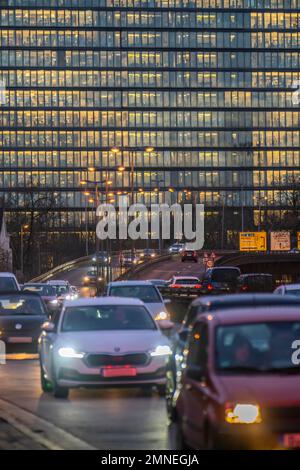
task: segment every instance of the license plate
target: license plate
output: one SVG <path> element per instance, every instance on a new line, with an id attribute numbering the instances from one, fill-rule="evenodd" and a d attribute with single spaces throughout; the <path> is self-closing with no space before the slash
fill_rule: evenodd
<path id="1" fill-rule="evenodd" d="M 102 369 L 102 373 L 103 377 L 109 378 L 112 377 L 135 377 L 137 374 L 136 368 L 126 367 L 112 367 L 110 368 L 106 368 Z"/>
<path id="2" fill-rule="evenodd" d="M 17 344 L 29 344 L 33 342 L 33 338 L 31 337 L 9 337 L 7 341 L 8 343 Z"/>
<path id="3" fill-rule="evenodd" d="M 298 433 L 299 434 L 293 433 L 295 434 L 284 434 L 282 437 L 282 442 L 285 448 L 300 448 L 300 434 Z"/>

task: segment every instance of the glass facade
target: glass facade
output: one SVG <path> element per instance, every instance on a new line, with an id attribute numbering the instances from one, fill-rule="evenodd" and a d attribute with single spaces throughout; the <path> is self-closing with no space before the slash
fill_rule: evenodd
<path id="1" fill-rule="evenodd" d="M 7 99 L 0 109 L 0 191 L 4 194 L 7 206 L 26 211 L 28 191 L 33 190 L 37 199 L 50 192 L 56 198 L 57 210 L 53 228 L 80 231 L 84 226 L 86 200 L 79 180 L 102 181 L 109 178 L 113 183 L 110 189 L 114 191 L 130 189 L 130 159 L 134 158 L 136 199 L 141 202 L 185 201 L 204 202 L 209 217 L 220 213 L 224 203 L 239 215 L 243 206 L 248 224 L 257 223 L 258 208 L 281 214 L 286 209 L 290 178 L 299 178 L 300 156 L 300 107 L 292 102 L 293 84 L 300 80 L 300 0 L 0 0 L 0 78 L 6 82 Z M 152 154 L 143 151 L 148 145 L 154 148 Z M 115 154 L 109 150 L 117 146 L 121 151 Z M 125 166 L 125 171 L 118 172 L 119 165 Z M 86 171 L 92 167 L 97 171 Z"/>

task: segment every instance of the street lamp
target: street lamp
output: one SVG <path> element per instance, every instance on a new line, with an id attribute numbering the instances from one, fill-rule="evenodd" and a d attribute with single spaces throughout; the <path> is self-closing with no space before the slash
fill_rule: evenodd
<path id="1" fill-rule="evenodd" d="M 27 224 L 22 224 L 21 227 L 21 233 L 20 231 L 21 239 L 21 270 L 22 276 L 24 273 L 24 233 L 29 229 L 29 225 Z"/>

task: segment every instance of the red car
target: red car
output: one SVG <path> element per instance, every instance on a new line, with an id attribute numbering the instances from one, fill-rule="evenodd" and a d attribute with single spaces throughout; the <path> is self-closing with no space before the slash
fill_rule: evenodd
<path id="1" fill-rule="evenodd" d="M 287 306 L 276 307 L 272 306 L 211 312 L 198 317 L 191 333 L 181 379 L 174 394 L 170 394 L 169 383 L 167 387 L 167 405 L 170 418 L 175 422 L 177 441 L 177 447 L 189 446 L 195 449 L 243 448 L 258 449 L 290 448 L 300 448 L 300 314 L 299 307 Z"/>
<path id="2" fill-rule="evenodd" d="M 191 250 L 186 250 L 186 249 L 181 252 L 181 260 L 182 262 L 189 261 L 193 261 L 197 263 L 198 261 L 198 255 L 197 251 Z"/>

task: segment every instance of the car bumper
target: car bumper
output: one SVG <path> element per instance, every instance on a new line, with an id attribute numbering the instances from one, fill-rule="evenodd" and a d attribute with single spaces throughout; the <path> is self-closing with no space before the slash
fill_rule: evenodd
<path id="1" fill-rule="evenodd" d="M 224 426 L 223 428 L 219 428 L 217 432 L 217 439 L 221 448 L 243 449 L 262 450 L 270 450 L 283 449 L 285 448 L 283 438 L 284 434 L 300 434 L 300 423 L 297 423 L 290 425 L 282 423 L 280 426 L 264 425 L 260 424 L 256 425 L 240 425 Z"/>
<path id="2" fill-rule="evenodd" d="M 60 359 L 57 369 L 57 381 L 58 385 L 70 388 L 87 387 L 120 386 L 131 386 L 156 385 L 164 385 L 166 382 L 166 372 L 167 360 L 162 358 L 153 358 L 149 363 L 143 366 L 133 366 L 136 370 L 136 375 L 132 377 L 115 377 L 111 378 L 103 377 L 102 372 L 104 366 L 90 367 L 82 359 Z"/>

